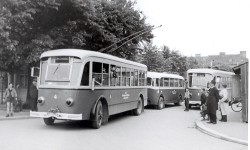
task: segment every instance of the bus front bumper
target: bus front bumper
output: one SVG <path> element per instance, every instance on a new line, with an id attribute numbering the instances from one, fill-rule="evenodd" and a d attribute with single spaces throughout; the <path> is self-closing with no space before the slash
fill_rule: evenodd
<path id="1" fill-rule="evenodd" d="M 45 118 L 50 118 L 50 117 L 58 119 L 69 120 L 82 120 L 82 114 L 75 114 L 59 113 L 44 112 L 40 112 L 30 111 L 30 117 L 34 117 Z"/>
<path id="2" fill-rule="evenodd" d="M 189 104 L 194 105 L 201 105 L 201 101 L 195 101 L 189 100 Z"/>

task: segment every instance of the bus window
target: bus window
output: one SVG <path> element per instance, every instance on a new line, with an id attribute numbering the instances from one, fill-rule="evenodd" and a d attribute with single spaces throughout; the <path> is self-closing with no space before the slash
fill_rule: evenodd
<path id="1" fill-rule="evenodd" d="M 160 87 L 163 87 L 164 78 L 161 78 L 160 81 Z"/>
<path id="2" fill-rule="evenodd" d="M 126 68 L 124 67 L 122 67 L 122 86 L 126 86 Z"/>
<path id="3" fill-rule="evenodd" d="M 93 78 L 95 78 L 95 85 L 100 86 L 102 85 L 102 63 L 97 62 L 93 62 Z"/>
<path id="4" fill-rule="evenodd" d="M 134 86 L 134 69 L 131 69 L 131 73 L 130 78 L 131 86 Z"/>
<path id="5" fill-rule="evenodd" d="M 147 81 L 147 86 L 151 86 L 152 82 L 152 78 L 149 78 L 148 76 Z"/>
<path id="6" fill-rule="evenodd" d="M 178 87 L 178 79 L 174 79 L 174 87 Z"/>
<path id="7" fill-rule="evenodd" d="M 169 78 L 164 78 L 164 87 L 169 87 Z"/>
<path id="8" fill-rule="evenodd" d="M 143 71 L 139 71 L 139 86 L 145 86 L 145 72 Z"/>
<path id="9" fill-rule="evenodd" d="M 109 64 L 103 64 L 102 71 L 102 85 L 104 86 L 108 86 L 109 84 Z"/>
<path id="10" fill-rule="evenodd" d="M 116 84 L 114 85 L 118 86 L 121 86 L 121 67 L 120 66 L 116 66 L 116 75 L 117 73 Z"/>
<path id="11" fill-rule="evenodd" d="M 189 85 L 187 86 L 192 87 L 192 75 L 194 74 L 190 73 L 188 75 L 188 79 Z"/>
<path id="12" fill-rule="evenodd" d="M 130 76 L 131 78 L 130 71 L 132 69 L 128 68 L 126 70 L 126 86 L 130 86 Z"/>
<path id="13" fill-rule="evenodd" d="M 158 78 L 156 78 L 156 86 L 159 87 L 159 85 L 160 79 Z"/>
<path id="14" fill-rule="evenodd" d="M 81 86 L 88 86 L 89 84 L 89 68 L 90 62 L 87 62 L 84 67 L 84 68 L 81 81 Z"/>
<path id="15" fill-rule="evenodd" d="M 174 87 L 174 79 L 172 78 L 170 78 L 170 87 Z"/>
<path id="16" fill-rule="evenodd" d="M 134 86 L 138 86 L 138 70 L 134 70 Z"/>
<path id="17" fill-rule="evenodd" d="M 183 80 L 179 79 L 178 82 L 179 80 L 179 87 L 183 87 Z"/>

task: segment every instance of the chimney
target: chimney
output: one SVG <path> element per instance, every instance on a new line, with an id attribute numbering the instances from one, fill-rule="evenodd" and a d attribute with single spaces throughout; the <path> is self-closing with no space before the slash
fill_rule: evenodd
<path id="1" fill-rule="evenodd" d="M 246 58 L 246 51 L 240 51 L 240 56 Z"/>

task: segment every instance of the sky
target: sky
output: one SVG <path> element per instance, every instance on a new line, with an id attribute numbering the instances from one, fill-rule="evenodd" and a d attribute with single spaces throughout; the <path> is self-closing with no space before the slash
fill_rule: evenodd
<path id="1" fill-rule="evenodd" d="M 217 55 L 221 52 L 226 52 L 226 54 L 239 54 L 240 51 L 247 51 L 247 56 L 249 56 L 250 50 L 250 0 L 137 0 L 136 8 L 142 11 L 147 18 L 147 23 L 156 26 L 162 25 L 163 27 L 153 30 L 154 37 L 153 44 L 159 46 L 166 45 L 172 50 L 179 50 L 184 56 L 195 56 L 195 54 L 201 54 L 201 56 L 213 55 Z"/>

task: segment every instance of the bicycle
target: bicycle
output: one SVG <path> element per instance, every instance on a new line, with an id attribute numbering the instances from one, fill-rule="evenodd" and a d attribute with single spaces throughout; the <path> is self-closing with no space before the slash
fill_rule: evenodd
<path id="1" fill-rule="evenodd" d="M 241 98 L 234 98 L 229 102 L 229 106 L 231 106 L 232 110 L 235 112 L 240 112 L 242 109 L 242 105 Z"/>

